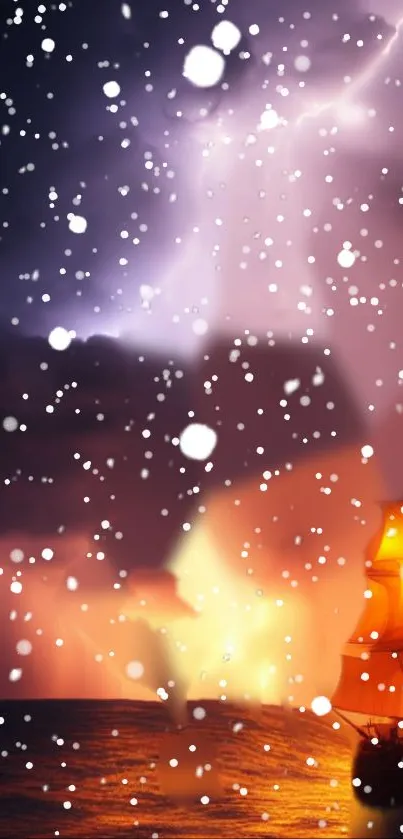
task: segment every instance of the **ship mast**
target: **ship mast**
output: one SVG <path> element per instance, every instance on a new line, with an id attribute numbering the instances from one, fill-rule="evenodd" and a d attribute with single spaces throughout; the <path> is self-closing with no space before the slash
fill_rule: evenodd
<path id="1" fill-rule="evenodd" d="M 391 720 L 403 718 L 403 506 L 403 502 L 383 504 L 383 520 L 381 529 L 368 546 L 366 562 L 368 585 L 371 596 L 355 631 L 344 649 L 341 677 L 332 700 L 335 710 L 364 715 L 368 717 L 383 717 Z"/>
<path id="2" fill-rule="evenodd" d="M 370 735 L 361 727 L 346 717 L 342 712 L 335 708 L 334 709 L 337 714 L 341 719 L 355 730 L 362 738 L 366 739 L 370 739 Z"/>

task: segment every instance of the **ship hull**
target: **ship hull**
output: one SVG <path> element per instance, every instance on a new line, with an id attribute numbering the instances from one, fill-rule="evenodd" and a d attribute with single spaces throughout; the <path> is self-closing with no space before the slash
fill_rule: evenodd
<path id="1" fill-rule="evenodd" d="M 370 741 L 362 740 L 359 744 L 353 761 L 352 772 L 353 789 L 356 797 L 367 806 L 383 809 L 398 808 L 403 808 L 403 742 L 394 743 L 389 741 L 381 742 L 375 745 Z"/>

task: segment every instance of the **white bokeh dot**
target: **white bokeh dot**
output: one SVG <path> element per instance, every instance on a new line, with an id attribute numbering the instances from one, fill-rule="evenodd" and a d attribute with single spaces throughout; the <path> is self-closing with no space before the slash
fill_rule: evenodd
<path id="1" fill-rule="evenodd" d="M 197 87 L 204 88 L 212 87 L 219 83 L 225 71 L 225 61 L 222 55 L 209 46 L 198 45 L 192 48 L 185 58 L 183 69 L 183 74 L 191 83 Z"/>
<path id="2" fill-rule="evenodd" d="M 270 108 L 265 110 L 261 115 L 259 125 L 259 131 L 275 129 L 281 122 L 279 115 L 274 109 Z"/>
<path id="3" fill-rule="evenodd" d="M 354 265 L 356 258 L 354 254 L 351 250 L 343 249 L 338 253 L 337 260 L 340 266 L 344 268 L 350 268 Z"/>
<path id="4" fill-rule="evenodd" d="M 16 682 L 20 680 L 22 676 L 22 669 L 20 668 L 14 668 L 10 671 L 9 676 L 9 681 L 14 682 Z"/>
<path id="5" fill-rule="evenodd" d="M 24 553 L 21 549 L 17 548 L 13 548 L 10 553 L 10 557 L 11 561 L 17 564 L 22 562 L 24 558 Z"/>
<path id="6" fill-rule="evenodd" d="M 228 54 L 238 46 L 242 36 L 240 31 L 237 26 L 228 20 L 223 20 L 214 27 L 211 37 L 213 45 L 216 49 L 222 50 L 224 54 Z"/>
<path id="7" fill-rule="evenodd" d="M 144 668 L 143 664 L 139 661 L 134 660 L 128 663 L 126 667 L 126 673 L 128 677 L 134 680 L 140 679 L 144 674 Z"/>
<path id="8" fill-rule="evenodd" d="M 328 697 L 324 696 L 317 696 L 312 700 L 311 707 L 313 713 L 319 717 L 327 715 L 332 709 L 332 705 Z"/>
<path id="9" fill-rule="evenodd" d="M 12 416 L 8 416 L 3 419 L 3 429 L 8 432 L 13 432 L 17 429 L 19 424 L 17 419 Z"/>
<path id="10" fill-rule="evenodd" d="M 202 318 L 199 318 L 194 321 L 192 325 L 192 329 L 195 335 L 200 336 L 205 335 L 208 331 L 208 324 L 206 320 Z"/>
<path id="11" fill-rule="evenodd" d="M 54 40 L 48 37 L 47 37 L 42 40 L 41 47 L 44 52 L 49 53 L 53 52 L 55 48 L 55 44 Z"/>
<path id="12" fill-rule="evenodd" d="M 82 216 L 73 214 L 69 214 L 68 218 L 69 224 L 69 230 L 76 234 L 82 234 L 86 232 L 87 226 L 87 220 Z"/>
<path id="13" fill-rule="evenodd" d="M 58 351 L 62 351 L 66 350 L 69 346 L 71 342 L 71 334 L 65 328 L 61 327 L 55 327 L 50 333 L 48 337 L 48 341 L 50 345 L 53 349 Z"/>
<path id="14" fill-rule="evenodd" d="M 190 459 L 202 461 L 210 457 L 217 443 L 217 435 L 215 431 L 205 424 L 195 423 L 190 423 L 183 431 L 180 436 L 179 441 L 180 449 L 183 455 Z"/>
<path id="15" fill-rule="evenodd" d="M 119 94 L 121 89 L 119 84 L 114 80 L 106 82 L 103 86 L 103 92 L 107 98 L 116 98 Z"/>
<path id="16" fill-rule="evenodd" d="M 131 19 L 132 15 L 131 8 L 129 4 L 125 2 L 121 4 L 121 12 L 123 17 L 128 20 Z"/>
<path id="17" fill-rule="evenodd" d="M 69 591 L 75 591 L 79 588 L 79 583 L 77 579 L 73 576 L 68 576 L 66 580 L 66 586 Z"/>
<path id="18" fill-rule="evenodd" d="M 140 290 L 140 296 L 143 303 L 150 303 L 153 299 L 155 295 L 154 289 L 150 285 L 146 284 L 142 284 L 140 287 L 139 292 Z"/>
<path id="19" fill-rule="evenodd" d="M 32 644 L 29 640 L 25 639 L 21 639 L 23 640 L 18 641 L 16 645 L 16 649 L 18 654 L 24 656 L 29 655 L 32 651 Z"/>
<path id="20" fill-rule="evenodd" d="M 373 448 L 370 444 L 365 444 L 361 449 L 361 453 L 363 457 L 368 459 L 368 458 L 372 457 L 374 453 L 374 449 Z"/>
<path id="21" fill-rule="evenodd" d="M 295 58 L 294 65 L 295 69 L 299 72 L 306 72 L 310 69 L 311 65 L 311 61 L 308 56 L 304 55 L 300 55 Z"/>

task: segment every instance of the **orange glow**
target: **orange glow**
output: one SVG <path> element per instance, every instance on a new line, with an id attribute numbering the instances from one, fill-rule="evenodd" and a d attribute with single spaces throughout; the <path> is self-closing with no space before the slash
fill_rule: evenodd
<path id="1" fill-rule="evenodd" d="M 182 704 L 186 699 L 221 698 L 309 707 L 314 696 L 332 696 L 339 677 L 341 649 L 357 623 L 368 583 L 364 575 L 364 551 L 370 535 L 379 527 L 379 508 L 374 501 L 383 489 L 374 459 L 363 467 L 356 447 L 347 448 L 302 461 L 296 469 L 271 478 L 268 492 L 261 492 L 261 476 L 238 482 L 205 498 L 206 509 L 178 544 L 168 570 L 150 573 L 131 572 L 123 578 L 107 555 L 99 562 L 92 542 L 79 534 L 51 540 L 14 534 L 0 542 L 4 571 L 0 581 L 4 593 L 1 634 L 6 639 L 4 679 L 0 687 L 3 697 L 157 698 L 160 687 Z M 141 664 L 141 677 L 129 677 L 127 667 L 132 662 Z M 21 548 L 26 558 L 20 563 L 10 559 L 11 550 Z M 19 654 L 19 642 L 33 646 L 31 655 Z M 21 678 L 9 681 L 9 672 L 21 668 Z M 55 551 L 50 561 L 42 556 L 45 546 Z M 23 585 L 19 594 L 11 589 L 13 581 Z M 325 486 L 332 487 L 330 494 L 322 491 Z"/>
<path id="2" fill-rule="evenodd" d="M 403 501 L 392 503 L 386 503 L 383 505 L 384 513 L 384 518 L 381 530 L 371 543 L 369 549 L 372 554 L 368 557 L 374 563 L 386 560 L 399 560 L 403 562 Z"/>
<path id="3" fill-rule="evenodd" d="M 402 665 L 403 637 L 403 600 L 402 577 L 403 553 L 403 502 L 383 504 L 383 519 L 381 529 L 370 542 L 367 551 L 367 574 L 371 582 L 370 589 L 371 596 L 352 636 L 344 651 L 342 676 L 333 698 L 334 705 L 343 710 L 376 716 L 401 716 L 403 712 L 403 672 Z"/>

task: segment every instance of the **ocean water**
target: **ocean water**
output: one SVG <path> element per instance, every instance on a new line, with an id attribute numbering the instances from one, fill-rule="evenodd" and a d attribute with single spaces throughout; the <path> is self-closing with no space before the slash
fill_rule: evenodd
<path id="1" fill-rule="evenodd" d="M 164 704 L 114 701 L 24 701 L 0 702 L 0 835 L 9 839 L 51 837 L 145 837 L 160 839 L 175 837 L 284 837 L 349 836 L 351 816 L 350 747 L 342 731 L 333 731 L 330 718 L 321 721 L 309 714 L 295 716 L 276 708 L 265 708 L 259 716 L 249 709 L 212 701 L 188 705 L 189 724 L 181 732 L 173 731 Z"/>
<path id="2" fill-rule="evenodd" d="M 266 707 L 259 715 L 244 707 L 211 701 L 188 705 L 188 724 L 181 732 L 174 729 L 163 703 L 108 701 L 24 701 L 0 702 L 0 836 L 9 839 L 47 839 L 51 837 L 169 839 L 176 837 L 216 837 L 221 839 L 271 837 L 340 837 L 386 839 L 402 836 L 403 812 L 382 813 L 364 808 L 354 801 L 350 778 L 351 740 L 344 729 L 333 730 L 334 716 L 320 720 L 309 714 L 288 714 L 276 707 Z"/>

